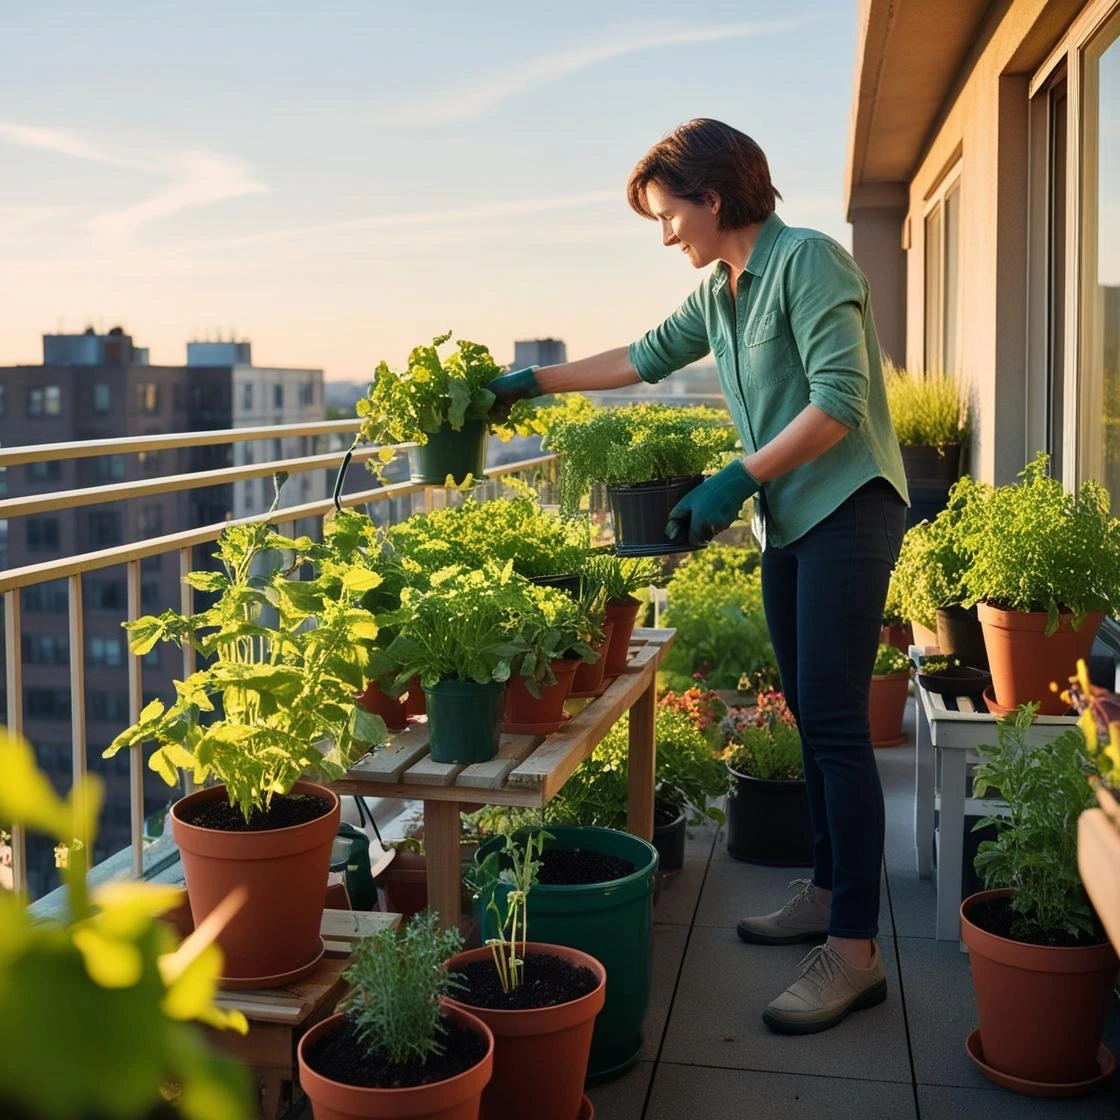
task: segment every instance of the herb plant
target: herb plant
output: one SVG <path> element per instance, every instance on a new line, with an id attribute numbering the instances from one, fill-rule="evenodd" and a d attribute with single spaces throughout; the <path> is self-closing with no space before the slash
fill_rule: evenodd
<path id="1" fill-rule="evenodd" d="M 369 1053 L 380 1053 L 399 1065 L 414 1060 L 425 1062 L 430 1056 L 444 1053 L 440 1037 L 447 1032 L 441 1016 L 440 998 L 463 986 L 459 978 L 444 967 L 446 960 L 462 949 L 462 939 L 457 928 L 440 929 L 438 913 L 426 910 L 414 916 L 400 932 L 388 928 L 355 942 L 352 965 L 342 974 L 352 988 L 339 1004 Z"/>
<path id="2" fill-rule="evenodd" d="M 1044 747 L 1028 742 L 1035 706 L 1025 705 L 997 723 L 997 744 L 978 748 L 982 759 L 974 774 L 974 796 L 983 797 L 994 788 L 1007 803 L 1010 815 L 982 818 L 973 828 L 995 827 L 997 838 L 980 843 L 974 865 L 988 888 L 1011 887 L 1011 908 L 1016 916 L 1012 935 L 1027 942 L 1046 943 L 1058 935 L 1076 938 L 1102 935 L 1080 879 L 1077 861 L 1078 815 L 1093 804 L 1094 796 L 1089 779 L 1099 772 L 1088 754 L 1085 737 L 1079 728 L 1072 728 Z"/>
<path id="3" fill-rule="evenodd" d="M 795 720 L 780 691 L 758 692 L 756 708 L 752 709 L 731 709 L 721 728 L 726 744 L 720 757 L 735 771 L 753 778 L 765 780 L 801 780 L 804 776 L 801 743 Z"/>
<path id="4" fill-rule="evenodd" d="M 873 675 L 888 675 L 908 672 L 911 667 L 911 662 L 905 653 L 893 646 L 886 643 L 879 643 L 872 671 Z"/>
<path id="5" fill-rule="evenodd" d="M 982 504 L 980 515 L 972 521 L 965 545 L 971 551 L 972 561 L 962 578 L 965 606 L 981 601 L 1003 610 L 1048 612 L 1046 635 L 1057 630 L 1060 613 L 1070 612 L 1074 628 L 1079 627 L 1088 613 L 1099 610 L 1114 615 L 1120 608 L 1120 521 L 1111 515 L 1109 493 L 1098 481 L 1086 480 L 1075 493 L 1066 492 L 1060 481 L 1048 476 L 1049 458 L 1042 452 L 1020 473 L 1021 482 L 995 489 Z"/>
<path id="6" fill-rule="evenodd" d="M 544 447 L 562 455 L 560 503 L 563 516 L 573 516 L 589 493 L 593 480 L 611 484 L 636 484 L 657 480 L 695 476 L 724 463 L 727 453 L 735 448 L 737 438 L 725 411 L 704 407 L 677 407 L 655 404 L 639 404 L 599 410 L 586 419 L 555 420 L 545 438 Z"/>
<path id="7" fill-rule="evenodd" d="M 597 660 L 599 655 L 593 648 L 603 637 L 601 618 L 588 611 L 585 606 L 560 589 L 528 584 L 523 589 L 526 601 L 522 612 L 519 634 L 525 648 L 515 667 L 530 694 L 539 699 L 541 686 L 554 684 L 556 679 L 551 662 L 568 657 L 590 662 Z"/>
<path id="8" fill-rule="evenodd" d="M 924 658 L 921 663 L 921 672 L 925 674 L 948 673 L 961 668 L 962 664 L 958 658 L 954 656 Z"/>
<path id="9" fill-rule="evenodd" d="M 582 565 L 581 572 L 586 578 L 600 588 L 607 603 L 621 603 L 633 600 L 634 593 L 647 588 L 658 581 L 661 575 L 661 565 L 651 558 L 629 557 L 619 557 L 612 551 L 601 551 L 587 556 Z"/>
<path id="10" fill-rule="evenodd" d="M 893 425 L 900 444 L 938 447 L 964 442 L 970 430 L 970 418 L 967 398 L 959 382 L 948 372 L 930 372 L 912 373 L 888 363 L 884 371 L 888 405 Z"/>
<path id="11" fill-rule="evenodd" d="M 355 759 L 386 738 L 384 721 L 354 704 L 354 697 L 365 689 L 370 644 L 379 634 L 376 619 L 359 601 L 380 579 L 361 564 L 334 559 L 308 538 L 288 539 L 261 522 L 227 528 L 216 547 L 221 570 L 191 572 L 186 579 L 193 588 L 218 595 L 212 607 L 188 617 L 171 610 L 126 624 L 132 652 L 143 656 L 161 640 L 192 645 L 207 663 L 184 681 L 175 682 L 176 698 L 170 706 L 157 698 L 142 709 L 139 721 L 116 737 L 103 756 L 153 741 L 159 744 L 148 763 L 170 785 L 176 785 L 180 771 L 189 771 L 198 785 L 212 776 L 224 783 L 229 800 L 249 819 L 254 812 L 267 809 L 274 795 L 286 793 L 308 771 L 330 780 L 340 778 Z M 312 558 L 319 564 L 319 576 L 306 582 L 287 577 Z M 284 551 L 293 557 L 287 569 L 277 566 Z"/>

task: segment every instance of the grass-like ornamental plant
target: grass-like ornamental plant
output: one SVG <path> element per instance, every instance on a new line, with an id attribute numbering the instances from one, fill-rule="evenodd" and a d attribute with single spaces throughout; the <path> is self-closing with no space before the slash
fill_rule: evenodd
<path id="1" fill-rule="evenodd" d="M 1040 452 L 1019 475 L 1021 482 L 994 489 L 977 507 L 962 540 L 971 560 L 961 579 L 965 607 L 981 601 L 999 609 L 1024 612 L 1048 611 L 1047 635 L 1057 630 L 1060 613 L 1070 612 L 1074 628 L 1078 628 L 1088 613 L 1101 610 L 1114 615 L 1120 608 L 1120 521 L 1111 515 L 1109 493 L 1098 481 L 1086 480 L 1074 494 L 1066 491 L 1060 481 L 1048 476 L 1049 458 Z"/>
<path id="2" fill-rule="evenodd" d="M 737 438 L 726 412 L 706 407 L 678 407 L 656 404 L 640 404 L 599 410 L 585 418 L 553 420 L 543 446 L 562 455 L 560 495 L 561 513 L 572 517 L 590 492 L 592 481 L 610 484 L 638 484 L 651 481 L 694 476 L 725 464 L 727 453 L 735 449 Z"/>
<path id="3" fill-rule="evenodd" d="M 884 675 L 908 672 L 911 667 L 911 663 L 907 655 L 897 648 L 886 643 L 879 643 L 872 671 L 873 675 Z"/>
<path id="4" fill-rule="evenodd" d="M 662 572 L 661 564 L 653 558 L 633 557 L 620 557 L 610 550 L 595 552 L 587 556 L 580 570 L 586 580 L 600 589 L 605 602 L 612 603 L 624 602 L 633 597 L 636 592 L 646 589 L 660 579 Z"/>
<path id="5" fill-rule="evenodd" d="M 983 760 L 974 773 L 974 796 L 981 797 L 995 789 L 1008 805 L 1009 815 L 982 818 L 974 827 L 994 826 L 997 838 L 981 843 L 973 864 L 988 888 L 1011 888 L 1011 909 L 1017 917 L 1012 930 L 1017 939 L 1046 945 L 1057 936 L 1104 939 L 1079 876 L 1077 857 L 1078 817 L 1095 802 L 1089 779 L 1098 774 L 1081 730 L 1074 727 L 1043 747 L 1028 742 L 1034 708 L 1026 704 L 997 723 L 997 743 L 977 748 Z"/>
<path id="6" fill-rule="evenodd" d="M 361 605 L 362 596 L 377 585 L 380 577 L 359 562 L 344 562 L 307 538 L 287 539 L 261 522 L 229 527 L 217 541 L 221 570 L 191 572 L 186 579 L 193 588 L 218 596 L 210 608 L 188 617 L 172 610 L 127 624 L 131 651 L 142 656 L 161 640 L 194 646 L 206 666 L 175 685 L 176 699 L 169 706 L 157 698 L 144 707 L 136 724 L 118 735 L 103 754 L 109 758 L 121 749 L 157 742 L 148 764 L 171 786 L 177 783 L 180 771 L 190 772 L 199 785 L 211 776 L 224 783 L 230 803 L 238 807 L 247 820 L 310 771 L 330 781 L 341 777 L 353 761 L 387 737 L 383 721 L 353 703 L 365 687 L 371 644 L 379 634 L 375 616 Z M 318 566 L 316 579 L 301 581 L 288 577 L 307 561 Z M 292 559 L 281 568 L 284 553 Z"/>
<path id="7" fill-rule="evenodd" d="M 888 405 L 893 425 L 900 444 L 937 447 L 964 442 L 969 433 L 970 421 L 968 398 L 961 385 L 952 374 L 945 372 L 910 372 L 887 363 L 884 371 Z"/>
<path id="8" fill-rule="evenodd" d="M 750 777 L 763 780 L 801 780 L 804 776 L 801 743 L 795 720 L 780 691 L 758 692 L 755 709 L 731 709 L 721 728 L 726 741 L 721 757 L 733 770 Z"/>
<path id="9" fill-rule="evenodd" d="M 393 1063 L 404 1064 L 411 1060 L 425 1061 L 431 1056 L 444 1053 L 441 1036 L 447 1032 L 441 1017 L 440 999 L 462 986 L 456 974 L 445 969 L 445 962 L 462 948 L 462 937 L 456 928 L 441 929 L 437 912 L 425 910 L 414 916 L 401 931 L 385 929 L 355 943 L 352 965 L 342 974 L 352 987 L 339 1005 L 368 1052 L 385 1054 Z"/>

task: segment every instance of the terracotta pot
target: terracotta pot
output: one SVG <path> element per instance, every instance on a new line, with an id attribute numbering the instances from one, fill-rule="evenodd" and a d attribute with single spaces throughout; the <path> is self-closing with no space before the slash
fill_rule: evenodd
<path id="1" fill-rule="evenodd" d="M 902 732 L 902 722 L 908 695 L 909 671 L 901 673 L 872 675 L 869 693 L 869 717 L 871 744 L 875 747 L 894 747 L 905 741 L 905 736 Z"/>
<path id="2" fill-rule="evenodd" d="M 311 794 L 326 799 L 332 807 L 316 820 L 291 827 L 257 832 L 229 832 L 199 827 L 182 820 L 183 813 L 199 803 L 226 799 L 224 785 L 198 791 L 176 802 L 171 811 L 173 837 L 179 848 L 195 927 L 238 885 L 248 888 L 248 900 L 217 938 L 224 955 L 223 986 L 281 987 L 311 970 L 324 952 L 320 931 L 332 846 L 341 820 L 338 795 L 324 786 L 302 780 L 293 787 L 293 793 Z"/>
<path id="3" fill-rule="evenodd" d="M 538 1120 L 572 1120 L 579 1115 L 595 1019 L 605 1003 L 606 971 L 594 957 L 569 947 L 529 942 L 524 951 L 552 954 L 591 970 L 599 979 L 593 992 L 560 1005 L 523 1010 L 498 1010 L 476 1007 L 453 998 L 447 1002 L 463 1007 L 488 1025 L 495 1039 L 493 1076 L 483 1093 L 480 1120 L 506 1120 L 520 1115 Z M 449 970 L 480 960 L 492 960 L 491 949 L 484 947 L 457 954 L 448 961 Z"/>
<path id="4" fill-rule="evenodd" d="M 577 669 L 569 697 L 591 697 L 599 695 L 605 689 L 606 652 L 609 648 L 615 626 L 613 619 L 604 619 L 603 627 L 604 637 L 601 643 L 594 647 L 601 655 L 594 663 L 581 662 Z"/>
<path id="5" fill-rule="evenodd" d="M 385 894 L 385 908 L 387 912 L 401 914 L 405 920 L 428 906 L 427 884 L 427 867 L 426 856 L 422 853 L 399 849 L 392 862 L 377 882 Z"/>
<path id="6" fill-rule="evenodd" d="M 618 676 L 627 670 L 629 645 L 639 610 L 642 605 L 640 601 L 629 596 L 625 599 L 609 601 L 605 609 L 605 617 L 614 623 L 610 641 L 607 649 L 604 675 L 608 677 Z"/>
<path id="7" fill-rule="evenodd" d="M 980 602 L 978 609 L 992 676 L 994 697 L 999 707 L 1011 709 L 1028 702 L 1039 702 L 1039 715 L 1061 715 L 1067 707 L 1058 694 L 1049 688 L 1052 682 L 1063 688 L 1075 669 L 1078 658 L 1088 661 L 1093 641 L 1103 619 L 1103 611 L 1087 615 L 1078 631 L 1071 628 L 1069 614 L 1061 615 L 1058 629 L 1048 638 L 1043 632 L 1047 622 L 1047 613 L 1004 611 Z"/>
<path id="8" fill-rule="evenodd" d="M 301 1086 L 311 1101 L 314 1120 L 469 1120 L 477 1120 L 482 1092 L 492 1074 L 494 1054 L 494 1038 L 489 1028 L 475 1015 L 445 1000 L 442 1004 L 446 1015 L 483 1035 L 487 1041 L 487 1053 L 479 1063 L 455 1077 L 430 1084 L 398 1089 L 367 1088 L 348 1085 L 323 1077 L 308 1066 L 305 1057 L 307 1049 L 315 1040 L 337 1028 L 345 1017 L 341 1014 L 330 1016 L 303 1035 L 297 1047 Z"/>
<path id="9" fill-rule="evenodd" d="M 919 622 L 915 620 L 911 620 L 910 624 L 912 631 L 914 645 L 921 649 L 937 647 L 937 635 L 935 631 L 923 625 Z"/>
<path id="10" fill-rule="evenodd" d="M 904 653 L 908 653 L 910 645 L 914 644 L 914 637 L 911 623 L 899 624 L 892 623 L 881 626 L 880 642 L 891 645 Z"/>
<path id="11" fill-rule="evenodd" d="M 525 684 L 525 678 L 519 675 L 511 677 L 504 696 L 501 730 L 505 733 L 546 735 L 556 731 L 565 722 L 564 703 L 572 688 L 576 673 L 581 663 L 574 659 L 559 659 L 551 662 L 551 668 L 556 677 L 556 684 L 541 687 L 541 695 L 539 699 L 532 696 Z"/>
<path id="12" fill-rule="evenodd" d="M 1037 1083 L 1058 1084 L 1090 1080 L 1098 1071 L 1098 1053 L 1117 966 L 1117 956 L 1108 942 L 1079 949 L 1031 945 L 997 936 L 974 924 L 968 916 L 975 906 L 990 899 L 1010 896 L 1010 890 L 982 891 L 965 899 L 960 906 L 962 937 L 969 952 L 985 1063 L 1001 1073 Z"/>
<path id="13" fill-rule="evenodd" d="M 404 700 L 395 699 L 386 693 L 376 681 L 370 681 L 363 693 L 356 698 L 356 702 L 370 712 L 381 717 L 389 730 L 403 730 L 407 725 L 408 714 Z"/>
<path id="14" fill-rule="evenodd" d="M 415 676 L 409 681 L 407 693 L 404 700 L 407 716 L 418 716 L 427 714 L 425 697 L 419 676 Z"/>

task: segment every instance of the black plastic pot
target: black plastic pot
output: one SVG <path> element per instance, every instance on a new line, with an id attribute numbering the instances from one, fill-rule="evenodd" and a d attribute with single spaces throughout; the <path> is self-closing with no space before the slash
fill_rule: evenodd
<path id="1" fill-rule="evenodd" d="M 413 483 L 443 486 L 449 474 L 456 484 L 461 484 L 469 474 L 477 481 L 484 479 L 489 428 L 484 420 L 467 420 L 458 432 L 448 425 L 429 435 L 427 444 L 409 449 L 410 477 Z"/>
<path id="2" fill-rule="evenodd" d="M 917 679 L 919 686 L 929 691 L 943 695 L 958 697 L 962 696 L 975 697 L 982 695 L 992 682 L 990 672 L 964 665 L 935 672 L 924 672 L 919 668 Z"/>
<path id="3" fill-rule="evenodd" d="M 931 520 L 946 506 L 949 489 L 960 475 L 962 457 L 960 444 L 953 443 L 938 447 L 923 445 L 904 445 L 900 447 L 910 496 L 911 504 L 906 516 L 906 529 L 924 520 Z"/>
<path id="4" fill-rule="evenodd" d="M 955 656 L 966 666 L 985 671 L 990 667 L 982 630 L 975 606 L 967 609 L 955 605 L 936 609 L 936 622 L 938 648 L 944 656 Z"/>
<path id="5" fill-rule="evenodd" d="M 685 478 L 666 479 L 631 485 L 609 485 L 607 489 L 615 537 L 615 553 L 620 556 L 641 556 L 693 551 L 705 546 L 688 544 L 686 536 L 676 542 L 669 540 L 664 531 L 670 512 L 680 499 L 703 481 L 703 476 L 698 475 Z"/>
<path id="6" fill-rule="evenodd" d="M 727 850 L 732 857 L 742 861 L 773 866 L 812 866 L 813 840 L 804 780 L 767 780 L 750 777 L 728 767 L 735 783 L 727 799 Z"/>
<path id="7" fill-rule="evenodd" d="M 655 821 L 652 842 L 659 854 L 659 870 L 664 871 L 677 871 L 683 868 L 686 837 L 686 813 L 684 809 L 665 802 L 655 802 Z M 663 819 L 667 823 L 657 823 Z"/>
<path id="8" fill-rule="evenodd" d="M 440 682 L 431 688 L 424 687 L 429 727 L 429 748 L 432 760 L 441 763 L 470 764 L 487 761 L 497 754 L 500 743 L 501 715 L 506 682 L 481 683 L 449 679 Z"/>

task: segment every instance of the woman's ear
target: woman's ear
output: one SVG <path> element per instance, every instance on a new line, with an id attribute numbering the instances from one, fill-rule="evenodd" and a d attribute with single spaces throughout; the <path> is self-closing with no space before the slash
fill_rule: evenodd
<path id="1" fill-rule="evenodd" d="M 721 200 L 719 195 L 715 191 L 710 191 L 705 193 L 705 200 L 706 204 L 714 215 L 718 215 L 721 207 Z"/>

